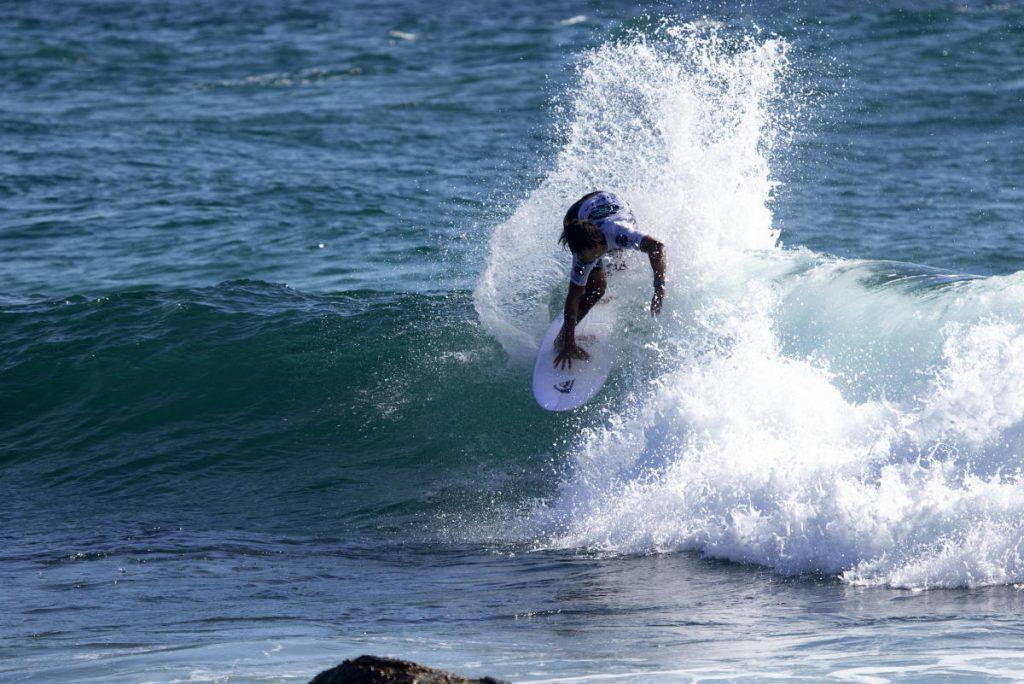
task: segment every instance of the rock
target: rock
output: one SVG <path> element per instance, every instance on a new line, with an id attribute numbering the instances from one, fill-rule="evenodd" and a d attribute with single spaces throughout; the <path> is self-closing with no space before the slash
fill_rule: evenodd
<path id="1" fill-rule="evenodd" d="M 312 679 L 310 684 L 509 684 L 489 677 L 478 679 L 467 679 L 443 670 L 428 667 L 411 662 L 394 659 L 364 655 L 352 660 L 345 660 L 342 664 L 322 672 Z"/>

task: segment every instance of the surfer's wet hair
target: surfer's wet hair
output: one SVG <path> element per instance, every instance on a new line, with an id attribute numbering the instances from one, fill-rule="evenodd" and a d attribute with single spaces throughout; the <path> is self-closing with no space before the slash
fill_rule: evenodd
<path id="1" fill-rule="evenodd" d="M 604 237 L 602 231 L 596 226 L 588 221 L 582 221 L 577 217 L 571 217 L 567 215 L 563 222 L 563 230 L 558 242 L 564 247 L 568 247 L 572 252 L 576 253 L 596 247 L 604 243 Z"/>
<path id="2" fill-rule="evenodd" d="M 571 251 L 575 253 L 596 247 L 604 243 L 604 235 L 598 227 L 589 221 L 583 221 L 579 219 L 579 209 L 583 202 L 597 193 L 593 192 L 585 195 L 572 205 L 566 213 L 563 222 L 563 230 L 558 242 L 564 247 L 568 246 Z"/>

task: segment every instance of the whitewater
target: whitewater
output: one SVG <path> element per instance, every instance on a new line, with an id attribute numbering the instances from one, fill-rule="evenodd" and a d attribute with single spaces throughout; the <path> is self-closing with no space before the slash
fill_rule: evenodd
<path id="1" fill-rule="evenodd" d="M 656 31 L 601 45 L 582 56 L 563 111 L 552 168 L 491 236 L 488 259 L 473 296 L 484 329 L 500 341 L 512 364 L 525 368 L 564 292 L 568 255 L 555 242 L 564 208 L 589 189 L 610 189 L 628 199 L 643 230 L 667 244 L 670 284 L 664 312 L 655 322 L 644 315 L 649 274 L 640 259 L 613 288 L 637 304 L 620 327 L 625 350 L 619 381 L 565 449 L 569 462 L 555 493 L 520 511 L 503 532 L 538 549 L 573 549 L 616 556 L 695 551 L 707 557 L 765 566 L 780 574 L 838 576 L 844 583 L 918 589 L 1024 583 L 1024 327 L 1024 275 L 981 277 L 903 262 L 845 259 L 789 244 L 773 222 L 773 200 L 780 189 L 776 173 L 803 121 L 815 111 L 814 96 L 800 90 L 786 39 L 771 35 L 730 33 L 712 22 L 682 23 L 664 20 Z"/>

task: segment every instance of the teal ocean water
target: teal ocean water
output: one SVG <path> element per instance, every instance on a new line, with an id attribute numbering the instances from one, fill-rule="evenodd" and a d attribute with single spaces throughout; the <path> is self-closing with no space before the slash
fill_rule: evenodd
<path id="1" fill-rule="evenodd" d="M 1024 244 L 1024 10 L 1016 4 L 909 2 L 853 8 L 844 3 L 542 3 L 118 2 L 0 3 L 0 595 L 0 679 L 7 681 L 302 681 L 345 658 L 371 652 L 518 682 L 1015 679 L 1024 671 Z M 544 413 L 530 395 L 532 356 L 565 291 L 570 258 L 556 245 L 562 214 L 572 201 L 595 187 L 615 190 L 668 249 L 670 287 L 661 318 L 646 314 L 651 275 L 638 258 L 611 285 L 627 306 L 617 333 L 623 352 L 603 393 L 577 413 Z"/>

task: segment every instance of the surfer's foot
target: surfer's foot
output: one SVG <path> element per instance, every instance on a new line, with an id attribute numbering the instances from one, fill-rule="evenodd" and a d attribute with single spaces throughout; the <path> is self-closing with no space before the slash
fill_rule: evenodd
<path id="1" fill-rule="evenodd" d="M 564 331 L 560 331 L 556 337 L 554 341 L 554 349 L 559 352 L 563 347 L 564 335 Z"/>

